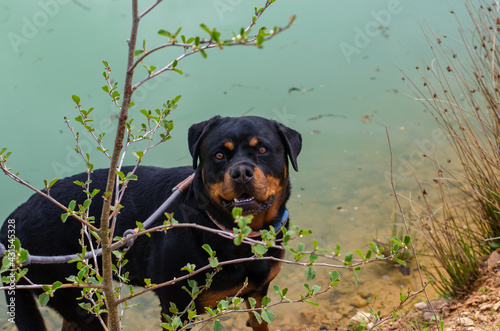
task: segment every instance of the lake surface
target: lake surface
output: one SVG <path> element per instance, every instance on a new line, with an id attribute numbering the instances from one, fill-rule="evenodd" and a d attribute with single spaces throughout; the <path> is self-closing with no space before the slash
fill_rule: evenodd
<path id="1" fill-rule="evenodd" d="M 359 248 L 366 252 L 367 242 L 392 236 L 395 203 L 390 185 L 390 157 L 386 134 L 387 125 L 394 155 L 394 175 L 399 193 L 406 195 L 418 189 L 407 163 L 424 180 L 430 181 L 433 175 L 432 167 L 420 154 L 433 152 L 432 139 L 442 151 L 447 148 L 446 140 L 422 105 L 406 94 L 411 92 L 402 80 L 401 70 L 413 74 L 422 59 L 431 64 L 433 58 L 421 27 L 427 25 L 437 32 L 457 37 L 457 23 L 446 0 L 395 1 L 279 0 L 267 11 L 258 25 L 285 26 L 291 15 L 297 14 L 296 24 L 260 48 L 230 47 L 209 50 L 207 60 L 196 54 L 180 62 L 178 66 L 186 75 L 169 73 L 137 90 L 130 116 L 137 116 L 139 108 L 154 109 L 180 93 L 183 97 L 171 117 L 174 121 L 173 139 L 148 153 L 144 164 L 169 167 L 190 164 L 191 160 L 187 146 L 187 131 L 190 125 L 217 115 L 228 116 L 257 115 L 275 119 L 299 131 L 304 141 L 299 160 L 299 173 L 292 173 L 293 193 L 289 203 L 292 223 L 310 229 L 322 247 L 333 250 L 337 243 L 342 243 L 342 253 Z M 110 63 L 114 79 L 123 85 L 131 4 L 127 1 L 88 1 L 48 0 L 13 2 L 2 0 L 0 4 L 0 92 L 2 103 L 0 114 L 0 148 L 6 147 L 13 152 L 8 165 L 34 186 L 43 187 L 43 179 L 61 178 L 86 170 L 74 150 L 75 142 L 63 119 L 65 115 L 75 124 L 76 111 L 70 95 L 79 94 L 83 108 L 95 107 L 93 114 L 97 128 L 113 136 L 117 111 L 100 86 L 104 85 L 102 59 Z M 344 325 L 357 309 L 372 305 L 376 308 L 393 306 L 401 290 L 416 284 L 415 274 L 404 276 L 391 264 L 377 264 L 361 271 L 359 285 L 355 286 L 353 277 L 346 274 L 336 289 L 319 298 L 320 308 L 303 304 L 282 306 L 275 309 L 277 318 L 272 327 L 283 330 L 303 330 L 305 325 L 317 331 L 320 326 Z M 261 6 L 265 1 L 219 0 L 177 0 L 165 2 L 143 22 L 138 40 L 146 39 L 148 48 L 165 40 L 155 33 L 160 29 L 174 31 L 182 25 L 185 35 L 204 35 L 198 23 L 217 28 L 227 37 L 247 24 L 255 6 Z M 4 220 L 15 207 L 27 199 L 33 192 L 4 176 L 0 176 L 0 219 Z M 158 317 L 157 303 L 151 296 L 125 320 L 130 331 L 146 322 L 153 330 Z M 285 266 L 275 282 L 300 292 L 305 281 L 302 267 Z M 85 135 L 81 144 L 92 157 L 95 167 L 107 167 L 106 160 Z M 144 63 L 159 67 L 171 61 L 179 50 L 170 50 Z M 461 20 L 468 21 L 463 3 L 456 3 L 454 9 Z M 224 325 L 242 325 L 247 316 L 234 315 Z M 328 270 L 318 270 L 317 282 L 326 284 Z M 6 322 L 5 313 L 0 309 L 0 325 Z M 132 163 L 135 159 L 130 153 L 125 163 Z M 142 77 L 146 71 L 137 70 L 136 78 Z"/>

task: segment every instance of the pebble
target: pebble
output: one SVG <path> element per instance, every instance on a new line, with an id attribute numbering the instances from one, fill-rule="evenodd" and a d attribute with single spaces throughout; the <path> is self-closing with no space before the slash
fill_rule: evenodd
<path id="1" fill-rule="evenodd" d="M 448 303 L 446 300 L 435 300 L 437 301 L 432 301 L 431 304 L 434 309 L 438 311 L 440 311 L 449 304 Z"/>
<path id="2" fill-rule="evenodd" d="M 422 316 L 424 317 L 422 317 L 424 321 L 428 322 L 432 321 L 434 317 L 434 313 L 430 311 L 425 311 Z"/>
<path id="3" fill-rule="evenodd" d="M 493 310 L 498 312 L 498 311 L 500 308 L 500 301 L 499 301 L 492 307 L 493 309 Z"/>
<path id="4" fill-rule="evenodd" d="M 468 327 L 474 326 L 474 321 L 471 319 L 467 317 L 462 317 L 464 318 L 459 319 L 458 323 L 459 322 L 461 326 Z"/>
<path id="5" fill-rule="evenodd" d="M 374 317 L 371 313 L 367 312 L 359 311 L 352 317 L 351 317 L 350 321 L 358 324 L 362 323 L 364 321 L 369 322 L 371 318 L 372 320 Z"/>
<path id="6" fill-rule="evenodd" d="M 428 305 L 426 302 L 419 302 L 414 304 L 414 308 L 417 310 L 424 310 L 428 309 L 429 306 Z"/>
<path id="7" fill-rule="evenodd" d="M 480 311 L 488 310 L 492 309 L 494 305 L 492 304 L 494 303 L 485 303 L 479 306 L 479 308 Z"/>

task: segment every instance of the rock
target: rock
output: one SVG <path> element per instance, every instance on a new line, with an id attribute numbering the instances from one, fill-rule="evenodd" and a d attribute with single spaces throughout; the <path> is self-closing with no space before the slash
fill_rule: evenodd
<path id="1" fill-rule="evenodd" d="M 313 323 L 314 319 L 316 316 L 315 312 L 311 311 L 303 311 L 301 312 L 300 313 L 301 317 L 303 318 L 305 322 L 309 323 Z"/>
<path id="2" fill-rule="evenodd" d="M 343 317 L 342 314 L 341 314 L 337 312 L 333 312 L 331 316 L 333 321 L 336 323 L 337 322 Z"/>
<path id="3" fill-rule="evenodd" d="M 374 318 L 372 314 L 367 312 L 359 311 L 352 317 L 351 317 L 350 321 L 356 324 L 360 324 L 364 321 L 368 323 L 370 322 L 370 320 Z"/>
<path id="4" fill-rule="evenodd" d="M 459 324 L 464 327 L 470 327 L 474 326 L 474 322 L 471 318 L 465 317 L 461 318 L 459 318 Z"/>
<path id="5" fill-rule="evenodd" d="M 495 304 L 494 305 L 492 308 L 492 310 L 496 311 L 498 312 L 500 308 L 500 301 Z"/>
<path id="6" fill-rule="evenodd" d="M 431 304 L 433 308 L 437 311 L 440 311 L 449 304 L 448 303 L 446 300 L 434 300 L 436 301 L 431 301 Z"/>
<path id="7" fill-rule="evenodd" d="M 491 269 L 500 265 L 500 254 L 497 249 L 490 255 L 486 262 L 486 264 L 487 268 Z"/>
<path id="8" fill-rule="evenodd" d="M 491 310 L 493 307 L 494 306 L 493 303 L 484 303 L 479 306 L 479 310 L 482 311 L 487 310 Z"/>
<path id="9" fill-rule="evenodd" d="M 429 307 L 427 303 L 425 302 L 419 302 L 414 304 L 414 308 L 417 310 L 423 310 L 421 311 L 429 309 Z"/>
<path id="10" fill-rule="evenodd" d="M 351 301 L 350 303 L 355 307 L 360 308 L 365 306 L 368 304 L 367 300 L 363 299 L 360 295 L 356 294 L 355 295 L 351 297 Z"/>
<path id="11" fill-rule="evenodd" d="M 429 322 L 433 320 L 434 316 L 434 313 L 430 311 L 425 311 L 422 316 L 422 317 L 425 322 Z"/>

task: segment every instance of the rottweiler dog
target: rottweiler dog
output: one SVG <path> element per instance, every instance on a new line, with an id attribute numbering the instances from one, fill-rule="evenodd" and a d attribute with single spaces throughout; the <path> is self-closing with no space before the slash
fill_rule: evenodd
<path id="1" fill-rule="evenodd" d="M 188 143 L 193 162 L 193 167 L 162 168 L 142 166 L 137 169 L 138 180 L 130 183 L 121 203 L 124 207 L 119 214 L 115 234 L 121 236 L 126 229 L 136 227 L 136 222 L 145 220 L 164 202 L 176 185 L 194 172 L 193 182 L 169 210 L 180 223 L 195 223 L 215 229 L 231 229 L 235 226 L 231 211 L 235 207 L 242 207 L 243 214 L 254 216 L 250 225 L 254 234 L 274 226 L 278 232 L 282 226 L 286 226 L 286 202 L 290 195 L 289 164 L 297 171 L 297 157 L 301 149 L 302 139 L 298 132 L 275 121 L 253 116 L 233 118 L 218 116 L 191 126 L 188 135 Z M 128 262 L 121 272 L 129 272 L 130 284 L 144 286 L 144 278 L 151 278 L 151 283 L 158 284 L 186 274 L 182 269 L 188 262 L 200 267 L 208 265 L 208 255 L 201 245 L 210 244 L 220 262 L 252 256 L 251 247 L 245 244 L 235 246 L 231 240 L 203 230 L 184 227 L 139 237 L 125 255 Z M 16 234 L 22 244 L 32 255 L 51 256 L 71 254 L 81 251 L 81 224 L 73 218 L 61 223 L 62 210 L 36 193 L 7 218 L 15 221 Z M 197 312 L 204 312 L 204 307 L 213 307 L 220 300 L 237 294 L 245 298 L 253 297 L 259 306 L 268 289 L 269 283 L 280 271 L 280 263 L 269 260 L 262 260 L 225 265 L 214 277 L 212 284 L 195 299 Z M 79 307 L 81 293 L 80 289 L 59 289 L 47 304 L 64 318 L 63 330 L 103 330 L 97 318 Z M 42 317 L 36 303 L 40 290 L 15 290 L 15 322 L 20 331 L 46 330 Z M 29 265 L 28 277 L 34 284 L 52 284 L 78 272 L 74 263 L 46 265 L 36 264 Z M 67 206 L 72 199 L 81 204 L 87 198 L 75 181 L 87 181 L 87 174 L 80 174 L 58 181 L 50 190 L 51 196 Z M 183 281 L 156 290 L 163 314 L 168 314 L 172 301 L 181 312 L 190 304 L 191 298 L 182 287 L 188 284 Z M 104 192 L 108 170 L 93 171 L 90 191 L 96 188 Z M 97 227 L 103 199 L 95 197 L 90 208 L 90 214 L 95 216 Z M 265 322 L 259 323 L 251 313 L 247 325 L 254 330 L 269 330 Z M 7 244 L 7 221 L 0 230 L 0 242 Z M 266 255 L 282 258 L 282 250 L 270 249 Z M 201 285 L 205 284 L 205 274 L 201 273 L 192 277 Z M 152 226 L 162 224 L 166 217 L 159 217 Z M 123 167 L 123 173 L 131 172 L 132 167 Z M 7 302 L 11 302 L 11 295 L 6 290 Z M 25 279 L 18 284 L 29 284 Z"/>

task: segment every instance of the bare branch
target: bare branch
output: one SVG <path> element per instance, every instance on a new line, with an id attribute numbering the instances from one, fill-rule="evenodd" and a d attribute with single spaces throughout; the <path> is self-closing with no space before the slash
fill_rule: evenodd
<path id="1" fill-rule="evenodd" d="M 89 223 L 79 216 L 73 211 L 69 211 L 67 206 L 65 206 L 53 198 L 48 194 L 36 188 L 13 173 L 7 168 L 5 166 L 4 162 L 0 162 L 0 167 L 5 174 L 6 175 L 15 181 L 29 188 L 45 198 L 53 203 L 69 214 L 69 215 L 88 227 L 94 231 L 99 231 L 96 227 Z"/>
<path id="2" fill-rule="evenodd" d="M 164 0 L 157 0 L 156 2 L 141 14 L 139 16 L 139 20 L 140 20 L 152 10 Z"/>

